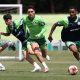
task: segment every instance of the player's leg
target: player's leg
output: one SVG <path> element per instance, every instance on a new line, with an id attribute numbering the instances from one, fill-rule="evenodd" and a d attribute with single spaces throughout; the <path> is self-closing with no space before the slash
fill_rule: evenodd
<path id="1" fill-rule="evenodd" d="M 38 43 L 41 50 L 42 56 L 48 60 L 50 60 L 50 58 L 47 54 L 47 48 L 45 36 L 44 38 L 38 39 L 30 39 L 30 41 L 37 42 Z"/>
<path id="2" fill-rule="evenodd" d="M 70 52 L 71 50 L 75 58 L 79 61 L 80 59 L 78 50 L 76 44 L 73 42 L 67 41 L 66 44 L 70 50 Z"/>
<path id="3" fill-rule="evenodd" d="M 31 45 L 35 55 L 36 55 L 38 59 L 42 64 L 44 67 L 44 72 L 48 72 L 49 70 L 49 69 L 45 62 L 43 57 L 42 56 L 41 50 L 40 49 L 38 43 L 32 43 Z"/>
<path id="4" fill-rule="evenodd" d="M 10 45 L 10 43 L 6 43 L 2 45 L 0 47 L 0 53 Z M 0 64 L 0 71 L 4 71 L 5 70 L 5 66 L 1 64 L 3 63 L 0 63 Z"/>
<path id="5" fill-rule="evenodd" d="M 47 53 L 47 46 L 45 37 L 41 39 L 40 40 L 38 43 L 40 47 L 42 54 L 42 56 L 48 60 L 50 60 L 50 58 L 48 54 Z"/>
<path id="6" fill-rule="evenodd" d="M 75 58 L 79 61 L 80 60 L 78 51 L 76 46 L 74 45 L 72 45 L 69 47 L 71 51 L 72 51 Z"/>
<path id="7" fill-rule="evenodd" d="M 5 49 L 8 47 L 8 43 L 3 44 L 0 48 L 0 53 Z"/>
<path id="8" fill-rule="evenodd" d="M 42 51 L 42 56 L 48 60 L 50 60 L 49 54 L 48 56 L 47 53 L 47 47 L 45 43 L 41 45 L 40 44 L 41 53 Z"/>
<path id="9" fill-rule="evenodd" d="M 34 69 L 30 72 L 34 72 L 42 70 L 41 69 L 41 68 L 30 56 L 30 54 L 26 47 L 26 43 L 23 45 L 22 45 L 24 57 L 28 62 L 34 66 Z"/>
<path id="10" fill-rule="evenodd" d="M 0 49 L 0 53 L 9 46 L 12 45 L 12 42 L 6 42 L 8 43 L 3 43 L 5 44 L 1 45 Z"/>

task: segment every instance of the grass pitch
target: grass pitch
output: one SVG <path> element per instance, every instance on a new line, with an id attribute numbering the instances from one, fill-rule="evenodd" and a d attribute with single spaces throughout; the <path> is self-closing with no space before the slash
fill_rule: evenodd
<path id="1" fill-rule="evenodd" d="M 5 64 L 6 70 L 7 71 L 0 71 L 0 80 L 80 80 L 80 73 L 79 71 L 77 75 L 73 75 L 73 76 L 68 74 L 68 67 L 73 64 L 77 66 L 80 71 L 80 63 L 75 59 L 71 53 L 72 52 L 66 51 L 55 51 L 53 52 L 48 52 L 49 56 L 50 54 L 51 60 L 52 61 L 47 61 L 46 59 L 46 62 L 48 65 L 50 69 L 51 70 L 47 73 L 41 72 L 43 71 L 39 72 L 35 72 L 35 73 L 30 72 L 33 68 L 33 66 L 26 61 L 25 60 L 22 62 L 17 61 L 19 60 L 10 61 L 6 61 L 8 60 L 1 61 L 4 66 Z M 36 59 L 34 56 L 32 56 L 38 63 L 41 67 L 42 66 Z M 4 52 L 3 53 L 4 55 Z M 8 55 L 8 52 L 7 53 Z"/>

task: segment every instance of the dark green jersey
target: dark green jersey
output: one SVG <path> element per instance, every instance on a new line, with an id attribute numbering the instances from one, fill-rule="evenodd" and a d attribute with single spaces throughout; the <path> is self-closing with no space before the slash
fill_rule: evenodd
<path id="1" fill-rule="evenodd" d="M 70 27 L 67 25 L 69 25 L 69 21 L 68 17 L 66 18 L 61 20 L 57 22 L 57 25 L 62 26 L 65 28 L 66 28 Z M 77 18 L 71 23 L 76 22 L 78 21 L 78 16 Z"/>
<path id="2" fill-rule="evenodd" d="M 12 34 L 11 33 L 15 36 L 16 36 L 18 35 L 14 33 L 16 33 L 19 26 L 19 22 L 20 21 L 16 20 L 12 22 L 12 25 L 8 25 L 6 28 L 6 33 Z"/>
<path id="3" fill-rule="evenodd" d="M 8 34 L 12 34 L 22 42 L 25 40 L 25 33 L 23 27 L 22 19 L 19 21 L 14 21 L 13 20 L 12 25 L 6 27 L 6 31 Z"/>
<path id="4" fill-rule="evenodd" d="M 80 30 L 80 18 L 76 16 L 77 17 L 71 18 L 69 15 L 69 18 L 68 16 L 66 20 L 62 20 L 57 22 L 57 25 L 63 26 L 62 32 L 61 33 L 61 37 L 63 41 L 80 41 L 80 36 L 79 38 Z"/>

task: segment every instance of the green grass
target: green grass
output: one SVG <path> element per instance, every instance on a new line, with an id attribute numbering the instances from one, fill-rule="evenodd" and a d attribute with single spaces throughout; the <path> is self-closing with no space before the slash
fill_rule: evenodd
<path id="1" fill-rule="evenodd" d="M 6 61 L 8 60 L 4 61 L 0 61 L 5 65 L 6 68 L 6 71 L 0 71 L 0 80 L 80 80 L 80 72 L 78 72 L 78 74 L 73 76 L 68 74 L 68 70 L 67 72 L 69 66 L 73 64 L 79 67 L 78 68 L 80 71 L 80 63 L 78 63 L 78 62 L 69 51 L 56 51 L 52 52 L 48 52 L 48 53 L 51 57 L 51 61 L 46 61 L 46 62 L 48 65 L 50 69 L 51 70 L 47 73 L 41 72 L 43 71 L 39 72 L 32 73 L 29 71 L 33 69 L 33 66 L 26 61 L 20 62 L 16 60 L 14 61 Z M 34 58 L 36 57 L 31 56 L 39 63 L 40 66 L 43 66 L 37 61 L 38 60 Z M 9 54 L 7 53 L 5 53 L 5 54 Z M 3 53 L 4 55 L 4 51 Z"/>

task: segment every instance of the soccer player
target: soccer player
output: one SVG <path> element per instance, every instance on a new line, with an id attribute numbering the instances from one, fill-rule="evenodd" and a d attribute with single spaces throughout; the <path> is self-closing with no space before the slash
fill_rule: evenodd
<path id="1" fill-rule="evenodd" d="M 0 54 L 8 45 L 6 42 L 5 45 L 0 45 Z M 0 71 L 2 71 L 6 70 L 5 66 L 1 64 L 3 63 L 0 62 Z"/>
<path id="2" fill-rule="evenodd" d="M 53 40 L 52 35 L 52 34 L 58 25 L 59 26 L 63 26 L 63 28 L 61 32 L 61 38 L 64 43 L 65 41 L 65 43 L 70 50 L 70 52 L 71 50 L 75 58 L 79 61 L 80 60 L 79 53 L 80 49 L 79 51 L 80 45 L 80 35 L 79 37 L 80 33 L 80 17 L 77 15 L 78 13 L 77 9 L 75 7 L 71 7 L 70 6 L 69 11 L 70 16 L 69 16 L 65 19 L 63 19 L 53 24 L 53 26 L 52 27 L 48 38 L 51 42 Z"/>
<path id="3" fill-rule="evenodd" d="M 2 45 L 0 45 L 0 53 L 10 45 L 12 44 L 9 43 L 5 43 Z M 6 70 L 5 66 L 1 64 L 3 63 L 0 63 L 0 64 L 0 71 L 2 71 Z"/>
<path id="4" fill-rule="evenodd" d="M 50 57 L 47 55 L 46 42 L 44 34 L 46 30 L 45 23 L 41 17 L 36 15 L 35 14 L 35 10 L 33 6 L 29 6 L 27 10 L 27 14 L 29 15 L 24 17 L 24 21 L 25 27 L 28 27 L 30 32 L 29 41 L 37 42 L 39 44 L 42 54 L 43 57 L 46 58 L 48 59 L 46 60 L 50 60 Z"/>
<path id="5" fill-rule="evenodd" d="M 25 33 L 25 30 L 29 31 L 28 30 L 23 28 L 24 23 L 22 18 L 19 24 L 19 22 L 12 21 L 12 16 L 9 14 L 7 14 L 3 16 L 3 18 L 7 26 L 6 29 L 7 32 L 6 33 L 2 32 L 1 33 L 2 35 L 9 36 L 11 33 L 22 42 L 22 44 L 23 52 L 27 61 L 34 65 L 35 68 L 34 69 L 32 72 L 34 72 L 38 70 L 41 70 L 41 68 L 29 55 L 29 53 L 34 54 L 35 54 L 42 63 L 45 69 L 44 68 L 44 72 L 48 72 L 49 69 L 48 68 L 42 56 L 41 55 L 39 48 L 39 45 L 37 48 L 36 45 L 33 49 L 32 46 L 33 48 L 33 43 L 27 42 L 28 34 L 28 32 Z M 32 48 L 33 50 L 31 50 Z M 35 49 L 36 50 L 34 50 L 34 49 Z M 38 51 L 39 51 L 39 52 L 38 53 Z"/>

